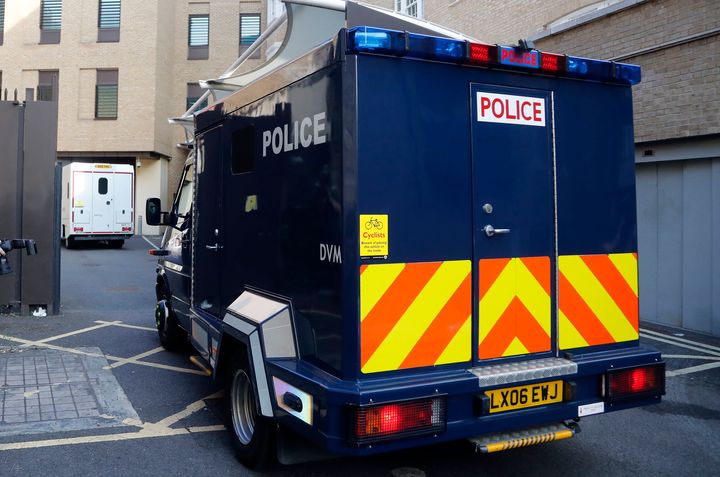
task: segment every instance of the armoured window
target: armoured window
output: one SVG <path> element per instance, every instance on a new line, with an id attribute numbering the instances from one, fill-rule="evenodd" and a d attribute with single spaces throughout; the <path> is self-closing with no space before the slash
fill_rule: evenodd
<path id="1" fill-rule="evenodd" d="M 199 84 L 195 83 L 187 83 L 186 110 L 190 108 L 204 93 L 202 89 Z M 205 108 L 208 104 L 207 98 L 199 105 L 199 109 Z"/>
<path id="2" fill-rule="evenodd" d="M 260 14 L 241 14 L 240 17 L 239 33 L 240 43 L 240 55 L 251 45 L 255 42 L 260 35 L 261 31 L 261 18 Z M 260 58 L 260 50 L 259 48 L 253 52 L 250 58 L 255 59 Z"/>
<path id="3" fill-rule="evenodd" d="M 243 174 L 254 170 L 255 146 L 254 140 L 255 136 L 255 127 L 251 125 L 239 129 L 232 133 L 232 151 L 231 149 L 232 161 L 231 166 L 232 174 Z"/>
<path id="4" fill-rule="evenodd" d="M 56 69 L 51 71 L 38 71 L 38 84 L 36 93 L 38 101 L 52 101 L 57 99 L 58 83 L 59 73 Z"/>
<path id="5" fill-rule="evenodd" d="M 56 44 L 60 42 L 60 38 L 62 11 L 62 0 L 42 0 L 41 4 L 40 25 L 41 34 L 40 35 L 40 43 L 45 44 Z"/>
<path id="6" fill-rule="evenodd" d="M 106 195 L 108 192 L 108 179 L 103 177 L 104 178 L 99 178 L 98 183 L 98 193 L 101 195 Z"/>
<path id="7" fill-rule="evenodd" d="M 395 10 L 406 15 L 415 17 L 422 18 L 423 12 L 423 0 L 395 0 Z"/>
<path id="8" fill-rule="evenodd" d="M 0 0 L 0 45 L 4 44 L 3 43 L 4 30 L 5 0 Z"/>
<path id="9" fill-rule="evenodd" d="M 98 42 L 119 42 L 120 22 L 121 0 L 99 0 L 98 29 Z"/>
<path id="10" fill-rule="evenodd" d="M 95 119 L 116 119 L 118 115 L 118 70 L 97 70 L 96 90 L 95 111 Z"/>
<path id="11" fill-rule="evenodd" d="M 188 46 L 189 46 L 188 55 L 188 59 L 192 60 L 199 59 L 208 59 L 209 55 L 209 14 L 204 14 L 202 15 L 189 15 Z"/>

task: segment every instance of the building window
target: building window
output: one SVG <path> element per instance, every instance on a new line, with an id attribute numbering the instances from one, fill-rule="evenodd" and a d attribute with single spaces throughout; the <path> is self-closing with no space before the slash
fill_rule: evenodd
<path id="1" fill-rule="evenodd" d="M 4 26 L 5 6 L 5 0 L 0 0 L 0 45 L 3 45 L 4 30 Z"/>
<path id="2" fill-rule="evenodd" d="M 58 84 L 59 72 L 56 70 L 52 70 L 48 71 L 38 71 L 38 84 L 36 94 L 38 101 L 52 101 L 57 100 Z"/>
<path id="3" fill-rule="evenodd" d="M 202 15 L 189 15 L 189 23 L 188 46 L 189 44 L 188 57 L 189 60 L 202 59 L 208 59 L 209 55 L 209 15 L 206 14 Z"/>
<path id="4" fill-rule="evenodd" d="M 118 70 L 97 70 L 96 90 L 95 111 L 95 119 L 117 119 L 118 113 Z"/>
<path id="5" fill-rule="evenodd" d="M 240 17 L 239 31 L 240 45 L 239 54 L 241 54 L 251 45 L 255 42 L 260 35 L 261 31 L 261 18 L 260 14 L 241 14 Z M 260 47 L 251 54 L 250 58 L 255 59 L 260 58 Z"/>
<path id="6" fill-rule="evenodd" d="M 187 86 L 186 109 L 187 110 L 202 96 L 204 92 L 200 85 L 196 83 L 188 83 Z M 198 110 L 205 108 L 208 104 L 207 98 L 199 105 Z"/>
<path id="7" fill-rule="evenodd" d="M 98 29 L 98 42 L 119 42 L 120 26 L 120 18 L 121 0 L 99 0 Z"/>
<path id="8" fill-rule="evenodd" d="M 40 27 L 41 32 L 40 39 L 40 43 L 45 44 L 56 44 L 60 42 L 62 7 L 62 0 L 42 0 L 41 4 Z"/>
<path id="9" fill-rule="evenodd" d="M 422 18 L 423 14 L 423 0 L 395 0 L 395 10 L 406 15 L 415 17 Z"/>

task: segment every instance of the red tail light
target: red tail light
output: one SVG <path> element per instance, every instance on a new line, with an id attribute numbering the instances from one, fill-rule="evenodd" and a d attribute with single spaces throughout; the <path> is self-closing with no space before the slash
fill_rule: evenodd
<path id="1" fill-rule="evenodd" d="M 385 404 L 357 408 L 354 413 L 354 434 L 351 439 L 359 444 L 403 436 L 437 432 L 445 429 L 445 400 L 441 398 L 428 399 Z"/>
<path id="2" fill-rule="evenodd" d="M 129 231 L 127 232 L 131 231 L 131 227 L 122 227 L 122 231 Z"/>
<path id="3" fill-rule="evenodd" d="M 73 230 L 75 232 L 81 232 L 83 231 L 83 227 L 74 227 Z"/>
<path id="4" fill-rule="evenodd" d="M 639 397 L 653 395 L 660 395 L 665 394 L 665 367 L 664 363 L 659 363 L 651 365 L 639 367 L 614 370 L 606 372 L 607 395 L 608 400 L 614 400 L 632 397 Z"/>

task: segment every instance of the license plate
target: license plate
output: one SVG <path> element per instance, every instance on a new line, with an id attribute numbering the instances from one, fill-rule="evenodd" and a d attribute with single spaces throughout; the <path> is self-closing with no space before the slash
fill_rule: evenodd
<path id="1" fill-rule="evenodd" d="M 554 403 L 561 402 L 563 397 L 563 381 L 560 380 L 556 381 L 544 382 L 525 386 L 497 389 L 484 392 L 490 399 L 490 413 L 496 413 Z"/>

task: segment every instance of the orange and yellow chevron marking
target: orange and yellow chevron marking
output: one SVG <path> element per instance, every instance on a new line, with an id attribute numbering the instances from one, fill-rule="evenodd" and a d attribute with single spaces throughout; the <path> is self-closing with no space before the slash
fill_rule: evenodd
<path id="1" fill-rule="evenodd" d="M 523 257 L 516 258 L 482 259 L 479 263 L 479 294 L 480 298 L 479 317 L 479 359 L 488 359 L 547 351 L 551 349 L 550 257 Z"/>
<path id="2" fill-rule="evenodd" d="M 375 264 L 362 266 L 360 270 L 360 320 L 361 369 L 363 373 L 370 373 L 417 367 L 469 361 L 471 357 L 471 261 L 464 260 L 426 263 Z"/>
<path id="3" fill-rule="evenodd" d="M 635 340 L 638 340 L 638 292 L 637 253 L 621 253 L 605 255 L 576 255 L 560 256 L 558 260 L 559 274 L 558 278 L 559 290 L 559 349 L 568 349 Z"/>

